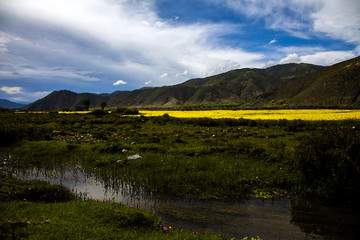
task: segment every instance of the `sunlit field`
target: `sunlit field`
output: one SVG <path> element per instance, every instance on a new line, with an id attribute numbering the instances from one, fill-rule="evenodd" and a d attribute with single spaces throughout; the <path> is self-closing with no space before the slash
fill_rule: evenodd
<path id="1" fill-rule="evenodd" d="M 356 119 L 360 119 L 360 110 L 318 109 L 301 109 L 297 110 L 212 110 L 190 111 L 157 111 L 141 110 L 140 113 L 146 116 L 161 116 L 167 114 L 172 117 L 183 118 L 204 118 L 204 117 L 216 119 L 227 118 L 239 119 L 240 118 L 255 120 L 261 119 L 262 120 L 277 120 L 281 119 L 292 120 L 297 120 L 297 119 L 314 121 L 323 120 L 335 120 Z"/>

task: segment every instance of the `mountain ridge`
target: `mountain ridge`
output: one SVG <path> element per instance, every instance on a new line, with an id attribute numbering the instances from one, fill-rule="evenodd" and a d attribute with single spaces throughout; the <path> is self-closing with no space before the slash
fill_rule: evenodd
<path id="1" fill-rule="evenodd" d="M 352 59 L 342 62 L 333 65 L 312 73 L 310 73 L 297 79 L 296 81 L 290 82 L 280 87 L 273 91 L 268 92 L 253 99 L 246 105 L 251 106 L 300 106 L 304 107 L 321 106 L 354 107 L 360 107 L 360 56 Z"/>
<path id="2" fill-rule="evenodd" d="M 360 93 L 359 87 L 360 83 L 359 77 L 360 57 L 359 57 L 327 67 L 304 63 L 298 64 L 293 63 L 278 65 L 263 69 L 251 68 L 236 69 L 209 77 L 191 79 L 177 85 L 159 87 L 143 88 L 130 91 L 118 91 L 111 93 L 96 94 L 92 93 L 75 93 L 67 90 L 55 91 L 43 98 L 23 108 L 25 110 L 60 110 L 64 105 L 73 109 L 81 105 L 84 99 L 90 99 L 90 108 L 100 107 L 101 102 L 106 102 L 109 108 L 118 106 L 127 107 L 171 107 L 184 105 L 235 104 L 246 107 L 279 106 L 289 107 L 310 106 L 356 106 Z M 338 95 L 342 95 L 342 104 L 336 96 L 333 101 L 324 101 Z M 344 88 L 342 80 L 348 85 Z M 325 97 L 319 97 L 320 92 Z"/>
<path id="3" fill-rule="evenodd" d="M 17 103 L 15 102 L 4 99 L 0 99 L 0 108 L 13 109 L 18 109 L 26 106 L 26 104 Z"/>

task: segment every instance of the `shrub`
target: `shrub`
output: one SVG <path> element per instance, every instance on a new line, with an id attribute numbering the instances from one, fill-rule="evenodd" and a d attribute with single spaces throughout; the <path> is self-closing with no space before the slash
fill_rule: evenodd
<path id="1" fill-rule="evenodd" d="M 123 107 L 118 106 L 120 107 L 118 107 L 114 110 L 111 112 L 125 115 L 138 115 L 139 113 L 140 112 L 136 109 L 132 109 Z"/>
<path id="2" fill-rule="evenodd" d="M 92 111 L 91 112 L 90 114 L 98 116 L 102 116 L 107 114 L 108 112 L 104 110 L 100 109 L 96 109 Z"/>
<path id="3" fill-rule="evenodd" d="M 76 106 L 74 110 L 77 111 L 84 111 L 84 108 L 80 106 Z"/>
<path id="4" fill-rule="evenodd" d="M 360 200 L 360 139 L 359 130 L 355 127 L 348 126 L 344 127 L 333 127 L 314 132 L 304 137 L 301 141 L 300 145 L 296 148 L 295 161 L 296 166 L 303 174 L 305 185 L 311 188 L 311 192 L 307 193 L 324 199 L 331 202 L 339 202 L 352 204 Z"/>
<path id="5" fill-rule="evenodd" d="M 136 109 L 126 109 L 123 114 L 126 115 L 138 115 L 139 113 L 140 112 Z"/>
<path id="6" fill-rule="evenodd" d="M 63 111 L 71 111 L 71 109 L 69 107 L 65 106 L 60 109 Z"/>

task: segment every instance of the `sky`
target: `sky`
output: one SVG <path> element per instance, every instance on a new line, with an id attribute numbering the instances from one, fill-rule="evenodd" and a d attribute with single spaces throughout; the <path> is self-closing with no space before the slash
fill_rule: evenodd
<path id="1" fill-rule="evenodd" d="M 200 78 L 242 68 L 264 68 L 278 64 L 293 63 L 309 63 L 328 66 L 360 55 L 360 0 L 167 0 L 0 0 L 0 98 L 23 103 L 30 103 L 47 95 L 53 91 L 66 89 L 76 92 L 108 93 L 143 88 L 178 84 L 193 78 Z"/>

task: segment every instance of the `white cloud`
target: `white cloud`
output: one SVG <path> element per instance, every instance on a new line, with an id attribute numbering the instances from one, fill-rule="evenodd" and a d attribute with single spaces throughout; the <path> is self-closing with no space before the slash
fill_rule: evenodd
<path id="1" fill-rule="evenodd" d="M 284 58 L 279 61 L 280 64 L 291 63 L 299 63 L 301 62 L 301 58 L 295 53 L 291 53 L 293 54 L 290 54 Z"/>
<path id="2" fill-rule="evenodd" d="M 50 91 L 38 91 L 31 93 L 31 97 L 36 99 L 44 97 L 50 94 L 52 92 Z"/>
<path id="3" fill-rule="evenodd" d="M 170 77 L 188 68 L 188 74 L 181 74 L 182 80 L 189 77 L 201 77 L 224 70 L 229 70 L 234 66 L 240 66 L 245 67 L 262 65 L 263 55 L 246 51 L 238 48 L 217 48 L 215 43 L 219 37 L 233 31 L 235 26 L 227 24 L 181 24 L 172 25 L 173 20 L 165 21 L 158 16 L 151 0 L 146 4 L 138 1 L 90 0 L 28 0 L 13 0 L 1 2 L 3 11 L 13 14 L 15 20 L 23 21 L 25 27 L 31 24 L 35 26 L 30 33 L 24 28 L 23 35 L 18 36 L 25 40 L 18 43 L 29 52 L 36 51 L 38 53 L 25 56 L 12 56 L 17 58 L 13 63 L 24 64 L 30 62 L 39 67 L 35 70 L 18 69 L 17 78 L 32 75 L 37 77 L 44 73 L 44 79 L 48 77 L 55 66 L 66 63 L 68 67 L 60 71 L 55 71 L 55 76 L 87 81 L 98 81 L 97 73 L 110 73 L 117 76 L 130 77 L 142 85 L 144 77 L 155 81 L 165 70 Z M 62 32 L 66 37 L 54 35 L 54 28 Z M 167 84 L 172 84 L 173 79 L 169 78 Z M 32 56 L 40 56 L 34 60 Z M 49 53 L 54 54 L 52 58 Z"/>
<path id="4" fill-rule="evenodd" d="M 19 94 L 23 93 L 23 88 L 21 87 L 10 87 L 4 86 L 0 88 L 0 90 L 6 93 L 11 95 L 15 94 Z"/>
<path id="5" fill-rule="evenodd" d="M 5 53 L 8 52 L 7 43 L 11 41 L 10 40 L 8 37 L 4 36 L 0 36 L 0 51 L 1 53 Z"/>
<path id="6" fill-rule="evenodd" d="M 239 30 L 240 25 L 204 23 L 181 23 L 176 16 L 166 21 L 159 16 L 153 0 L 145 1 L 105 0 L 12 0 L 10 1 L 1 1 L 0 15 L 12 17 L 10 22 L 17 23 L 18 28 L 8 32 L 0 32 L 0 65 L 7 62 L 8 66 L 0 68 L 0 78 L 5 79 L 38 79 L 56 82 L 72 81 L 81 86 L 90 85 L 100 81 L 101 75 L 112 74 L 107 79 L 121 78 L 127 79 L 129 88 L 142 86 L 145 78 L 155 86 L 166 84 L 175 84 L 193 77 L 204 77 L 237 68 L 250 67 L 263 67 L 267 60 L 264 54 L 235 47 L 225 47 L 218 45 L 222 37 Z M 255 21 L 264 22 L 267 28 L 287 32 L 294 36 L 308 38 L 315 35 L 319 37 L 324 33 L 329 37 L 343 40 L 356 45 L 360 54 L 359 31 L 358 0 L 345 0 L 345 2 L 332 0 L 270 0 L 264 1 L 242 0 L 206 0 L 227 6 Z M 312 47 L 289 47 L 281 49 L 275 38 L 270 43 L 272 49 L 268 53 L 276 60 L 268 63 L 297 61 L 298 62 L 310 61 L 317 64 L 328 65 L 335 61 L 345 59 L 353 54 L 347 51 L 332 52 L 334 56 L 330 57 L 330 52 L 320 46 Z M 110 86 L 114 84 L 112 80 L 102 80 L 104 86 Z M 343 24 L 345 33 L 340 30 Z"/>
<path id="7" fill-rule="evenodd" d="M 269 44 L 273 44 L 277 42 L 279 42 L 275 39 L 274 39 L 270 41 Z"/>
<path id="8" fill-rule="evenodd" d="M 311 13 L 316 12 L 322 5 L 322 0 L 268 0 L 264 1 L 242 0 L 211 0 L 214 2 L 224 4 L 235 11 L 254 19 L 258 20 L 261 19 L 265 22 L 266 27 L 270 29 L 278 30 L 287 32 L 294 36 L 302 38 L 309 38 L 308 26 L 311 21 L 310 17 Z"/>
<path id="9" fill-rule="evenodd" d="M 306 55 L 301 57 L 302 61 L 303 62 L 315 64 L 319 65 L 323 65 L 327 66 L 332 65 L 336 63 L 350 59 L 355 57 L 354 53 L 351 51 L 328 51 L 326 52 L 320 52 L 310 55 Z"/>
<path id="10" fill-rule="evenodd" d="M 312 64 L 328 66 L 355 57 L 354 53 L 351 51 L 329 51 L 325 52 L 318 52 L 314 54 L 299 56 L 295 53 L 290 54 L 284 58 L 279 61 L 279 64 L 292 63 L 310 63 Z M 270 62 L 272 63 L 270 64 L 274 63 L 276 62 Z"/>
<path id="11" fill-rule="evenodd" d="M 152 83 L 152 81 L 150 80 L 144 83 L 146 84 L 144 85 L 148 85 Z"/>
<path id="12" fill-rule="evenodd" d="M 168 73 L 165 73 L 159 76 L 160 78 L 164 78 L 168 77 Z"/>
<path id="13" fill-rule="evenodd" d="M 175 74 L 175 77 L 187 76 L 189 73 L 189 72 L 186 68 L 183 72 L 179 72 Z"/>
<path id="14" fill-rule="evenodd" d="M 328 36 L 335 39 L 340 39 L 356 45 L 358 50 L 357 54 L 360 54 L 359 48 L 360 46 L 360 0 L 327 0 L 323 2 L 323 7 L 318 11 L 312 14 L 311 16 L 314 22 L 313 25 L 314 31 L 321 32 L 325 33 Z"/>
<path id="15" fill-rule="evenodd" d="M 16 97 L 10 98 L 10 100 L 17 102 L 33 102 L 46 96 L 50 94 L 52 92 L 50 91 L 38 91 L 34 92 L 25 92 L 22 94 Z"/>
<path id="16" fill-rule="evenodd" d="M 267 28 L 287 32 L 296 37 L 308 39 L 312 36 L 317 36 L 321 33 L 325 33 L 328 37 L 339 40 L 343 40 L 349 43 L 356 45 L 355 50 L 360 55 L 360 0 L 270 0 L 264 1 L 242 0 L 210 0 L 218 4 L 224 4 L 239 13 L 255 19 L 262 19 L 265 23 Z"/>
<path id="17" fill-rule="evenodd" d="M 271 60 L 270 60 L 265 64 L 264 68 L 266 68 L 279 64 L 278 62 Z"/>
<path id="18" fill-rule="evenodd" d="M 91 76 L 91 71 L 81 71 L 74 69 L 70 68 L 56 67 L 48 67 L 50 68 L 43 67 L 39 67 L 31 65 L 12 64 L 8 64 L 8 71 L 0 71 L 0 77 L 5 77 L 9 79 L 12 78 L 25 78 L 48 79 L 75 79 L 88 82 L 96 82 L 101 80 L 97 77 Z M 1 61 L 0 64 L 1 67 Z"/>
<path id="19" fill-rule="evenodd" d="M 21 87 L 10 87 L 4 86 L 0 88 L 0 90 L 8 94 L 13 96 L 9 98 L 11 101 L 20 102 L 31 102 L 43 97 L 44 97 L 52 92 L 50 91 L 34 91 L 36 92 L 23 91 L 25 90 Z"/>
<path id="20" fill-rule="evenodd" d="M 127 82 L 122 80 L 119 80 L 113 83 L 114 86 L 123 85 L 127 84 Z"/>

